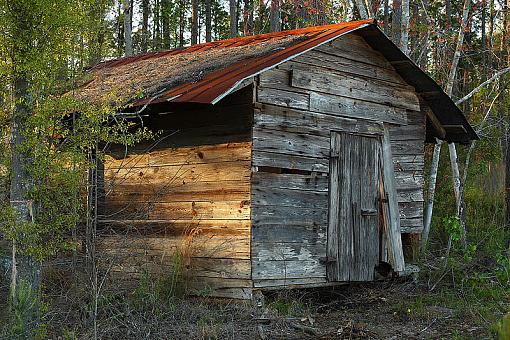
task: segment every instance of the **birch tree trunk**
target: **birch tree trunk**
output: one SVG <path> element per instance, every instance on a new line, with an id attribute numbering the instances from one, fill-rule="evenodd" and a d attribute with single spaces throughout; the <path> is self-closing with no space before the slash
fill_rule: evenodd
<path id="1" fill-rule="evenodd" d="M 124 32 L 125 52 L 125 56 L 129 56 L 133 55 L 132 29 L 132 7 L 131 0 L 123 0 L 124 25 Z"/>
<path id="2" fill-rule="evenodd" d="M 409 0 L 403 0 L 402 2 L 402 6 L 401 29 L 400 49 L 407 55 L 409 55 L 409 29 L 410 29 L 409 25 L 410 15 L 410 5 Z"/>
<path id="3" fill-rule="evenodd" d="M 356 5 L 361 19 L 368 19 L 368 12 L 366 8 L 363 0 L 356 0 Z"/>
<path id="4" fill-rule="evenodd" d="M 428 239 L 430 231 L 434 201 L 438 169 L 441 149 L 443 141 L 436 139 L 436 143 L 434 147 L 433 157 L 431 166 L 431 170 L 429 178 L 429 183 L 427 201 L 427 205 L 424 217 L 424 228 L 422 232 L 421 244 L 422 252 L 425 250 L 428 243 Z"/>
<path id="5" fill-rule="evenodd" d="M 424 229 L 421 238 L 428 239 L 428 234 L 430 230 L 430 226 L 433 210 L 433 204 L 435 193 L 435 187 L 441 149 L 442 143 L 437 143 L 434 149 L 433 157 L 433 161 L 431 165 L 431 171 L 429 183 L 429 189 L 427 201 L 429 205 L 427 208 L 424 218 Z M 464 4 L 462 22 L 459 32 L 455 51 L 446 87 L 446 92 L 451 98 L 453 91 L 453 87 L 456 76 L 457 69 L 460 58 L 463 45 L 465 28 L 466 28 L 468 20 L 468 16 L 470 8 L 471 0 L 465 0 Z M 460 177 L 456 149 L 454 143 L 449 143 L 449 149 L 453 184 L 456 201 L 457 213 L 459 213 L 459 209 L 463 209 Z M 464 235 L 466 234 L 466 229 L 464 221 L 460 221 L 463 223 Z M 426 247 L 426 240 L 424 244 L 422 241 L 422 246 Z M 433 186 L 434 190 L 430 190 L 431 186 Z M 465 236 L 462 241 L 465 242 Z"/>
<path id="6" fill-rule="evenodd" d="M 34 222 L 34 208 L 31 201 L 26 198 L 34 183 L 27 170 L 31 160 L 19 149 L 25 140 L 23 133 L 24 123 L 31 114 L 31 97 L 28 90 L 29 85 L 26 74 L 15 72 L 14 81 L 14 94 L 16 101 L 11 130 L 11 171 L 12 175 L 10 189 L 10 204 L 15 213 L 18 223 Z M 41 264 L 31 256 L 20 254 L 16 239 L 12 245 L 12 265 L 10 293 L 13 305 L 18 302 L 17 297 L 23 294 L 27 300 L 20 302 L 25 305 L 20 308 L 29 308 L 22 313 L 23 322 L 27 328 L 27 334 L 32 334 L 38 324 L 38 301 L 41 279 Z"/>

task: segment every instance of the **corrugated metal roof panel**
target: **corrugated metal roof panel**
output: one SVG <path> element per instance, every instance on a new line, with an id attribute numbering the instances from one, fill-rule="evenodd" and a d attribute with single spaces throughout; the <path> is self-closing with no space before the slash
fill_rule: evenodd
<path id="1" fill-rule="evenodd" d="M 127 87 L 132 91 L 137 84 L 130 76 L 130 72 L 138 76 L 142 75 L 145 87 L 140 89 L 144 96 L 137 99 L 131 96 L 131 104 L 136 106 L 161 102 L 180 102 L 214 104 L 229 94 L 246 80 L 316 47 L 335 39 L 344 34 L 356 31 L 376 50 L 380 51 L 390 62 L 401 76 L 421 94 L 441 123 L 446 126 L 464 126 L 465 133 L 447 130 L 446 141 L 465 142 L 478 138 L 460 110 L 436 82 L 411 61 L 378 27 L 374 20 L 357 21 L 242 37 L 195 45 L 189 47 L 151 53 L 108 61 L 91 68 L 91 73 L 97 77 L 83 86 L 86 93 L 84 97 L 95 97 L 116 87 Z M 162 70 L 169 67 L 184 68 L 185 63 L 196 63 L 199 72 L 188 78 L 174 72 L 171 77 Z M 226 59 L 224 63 L 214 63 L 207 59 L 215 54 Z M 160 78 L 154 80 L 143 73 L 147 69 Z M 167 63 L 157 62 L 170 58 Z M 93 90 L 86 88 L 92 83 Z M 258 52 L 249 52 L 258 48 Z"/>

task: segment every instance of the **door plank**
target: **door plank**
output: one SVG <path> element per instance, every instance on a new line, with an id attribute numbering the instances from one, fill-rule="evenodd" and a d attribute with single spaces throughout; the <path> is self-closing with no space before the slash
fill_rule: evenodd
<path id="1" fill-rule="evenodd" d="M 339 163 L 340 151 L 339 147 L 340 145 L 340 134 L 336 133 L 331 133 L 331 140 L 330 165 L 330 190 L 329 194 L 330 198 L 329 213 L 329 221 L 327 235 L 327 258 L 331 260 L 327 262 L 327 275 L 329 281 L 339 281 L 339 265 L 338 250 L 339 246 L 338 239 L 339 211 L 339 204 L 340 200 L 339 193 Z"/>
<path id="2" fill-rule="evenodd" d="M 393 164 L 391 147 L 388 127 L 385 124 L 383 137 L 382 150 L 383 182 L 383 186 L 387 201 L 387 222 L 385 230 L 387 234 L 388 252 L 390 263 L 395 271 L 399 272 L 404 270 L 405 268 L 404 258 L 400 230 L 400 222 L 398 202 L 396 189 L 394 168 Z"/>

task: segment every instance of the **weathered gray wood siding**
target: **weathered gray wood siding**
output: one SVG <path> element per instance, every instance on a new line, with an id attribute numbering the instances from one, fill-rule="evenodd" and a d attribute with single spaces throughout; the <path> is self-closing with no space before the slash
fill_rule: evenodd
<path id="1" fill-rule="evenodd" d="M 425 135 L 425 117 L 420 111 L 419 100 L 412 87 L 408 86 L 383 56 L 370 48 L 361 37 L 351 34 L 313 50 L 262 74 L 258 77 L 254 118 L 252 161 L 252 276 L 255 287 L 290 285 L 309 285 L 326 283 L 326 265 L 319 260 L 326 256 L 328 205 L 330 130 L 347 131 L 367 134 L 382 133 L 381 123 L 390 124 L 391 146 L 394 156 L 399 205 L 403 230 L 420 227 L 423 206 L 423 147 Z"/>

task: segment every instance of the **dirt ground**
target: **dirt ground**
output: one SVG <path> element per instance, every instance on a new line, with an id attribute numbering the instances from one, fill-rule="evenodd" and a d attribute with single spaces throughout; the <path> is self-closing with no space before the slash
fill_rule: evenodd
<path id="1" fill-rule="evenodd" d="M 290 291 L 266 294 L 264 307 L 256 308 L 249 302 L 237 302 L 222 300 L 198 298 L 185 299 L 157 317 L 151 316 L 147 319 L 135 314 L 119 316 L 115 319 L 103 317 L 99 325 L 100 337 L 114 339 L 290 339 L 490 339 L 495 337 L 490 330 L 491 322 L 478 317 L 476 310 L 454 309 L 436 303 L 435 299 L 426 288 L 411 282 L 384 282 L 378 283 L 350 285 L 320 290 L 315 289 Z M 428 295 L 428 303 L 421 298 Z"/>
<path id="2" fill-rule="evenodd" d="M 490 339 L 495 337 L 490 329 L 492 322 L 478 315 L 475 307 L 469 309 L 469 301 L 460 308 L 447 308 L 448 303 L 440 304 L 434 295 L 443 295 L 441 291 L 431 292 L 424 285 L 408 281 L 391 281 L 366 284 L 353 284 L 325 289 L 295 290 L 265 293 L 263 308 L 256 308 L 252 302 L 205 298 L 184 298 L 167 302 L 150 302 L 150 297 L 144 297 L 142 302 L 134 303 L 118 297 L 100 302 L 97 329 L 97 336 L 101 339 L 292 339 Z M 48 327 L 48 339 L 93 339 L 93 326 L 85 326 L 83 309 L 75 305 L 69 295 L 64 295 L 68 301 L 60 301 L 62 308 L 51 311 L 45 317 Z M 67 337 L 62 336 L 67 332 Z"/>

